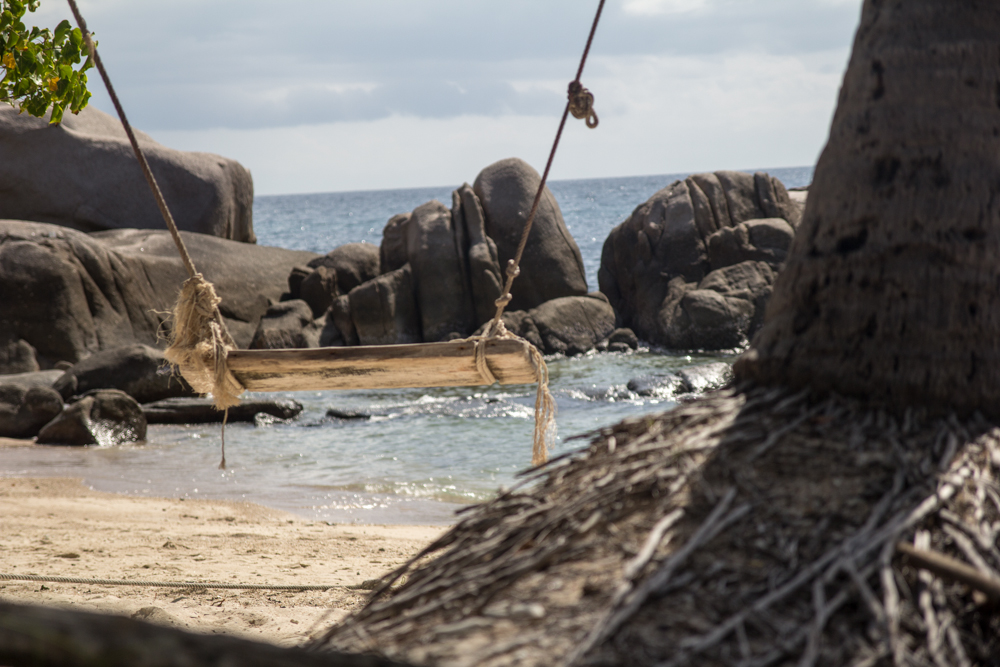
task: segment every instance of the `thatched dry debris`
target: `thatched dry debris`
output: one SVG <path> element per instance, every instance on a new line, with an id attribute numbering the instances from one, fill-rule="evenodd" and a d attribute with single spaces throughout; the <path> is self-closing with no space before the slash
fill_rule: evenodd
<path id="1" fill-rule="evenodd" d="M 391 577 L 363 609 L 326 633 L 323 646 L 380 653 L 419 664 L 450 665 L 938 665 L 988 664 L 1000 654 L 1000 617 L 990 597 L 950 577 L 943 579 L 913 565 L 895 552 L 900 540 L 971 566 L 985 576 L 1000 580 L 1000 485 L 1000 430 L 983 419 L 934 418 L 911 408 L 900 419 L 860 401 L 834 396 L 816 400 L 804 392 L 748 386 L 725 390 L 659 415 L 628 420 L 592 435 L 590 446 L 528 473 L 523 485 L 467 512 L 455 527 Z"/>

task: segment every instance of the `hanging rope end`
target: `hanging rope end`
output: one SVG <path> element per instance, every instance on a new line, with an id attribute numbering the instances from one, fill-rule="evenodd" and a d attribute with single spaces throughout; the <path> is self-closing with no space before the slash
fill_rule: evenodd
<path id="1" fill-rule="evenodd" d="M 183 284 L 173 312 L 173 326 L 170 345 L 164 352 L 167 361 L 177 368 L 194 390 L 203 395 L 211 394 L 217 409 L 224 410 L 239 403 L 239 396 L 245 389 L 229 370 L 227 362 L 228 353 L 237 347 L 225 326 L 218 308 L 220 300 L 211 284 L 198 272 Z"/>

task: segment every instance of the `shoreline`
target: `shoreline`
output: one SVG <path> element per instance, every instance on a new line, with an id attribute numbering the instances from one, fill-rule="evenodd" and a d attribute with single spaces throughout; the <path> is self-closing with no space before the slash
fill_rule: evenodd
<path id="1" fill-rule="evenodd" d="M 298 645 L 362 605 L 369 591 L 358 587 L 393 570 L 445 531 L 448 526 L 330 524 L 249 502 L 139 497 L 94 491 L 73 477 L 0 477 L 0 574 L 162 581 L 204 581 L 252 584 L 334 586 L 324 591 L 235 590 L 181 587 L 152 587 L 0 581 L 0 600 L 124 615 L 197 632 L 231 634 L 283 645 Z M 5 439 L 0 446 L 20 446 Z"/>

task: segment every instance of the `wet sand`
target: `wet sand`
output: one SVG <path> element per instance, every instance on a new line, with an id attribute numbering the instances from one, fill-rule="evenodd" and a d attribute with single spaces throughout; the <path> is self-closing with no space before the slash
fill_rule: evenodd
<path id="1" fill-rule="evenodd" d="M 76 479 L 0 477 L 0 574 L 166 581 L 202 581 L 282 585 L 333 585 L 326 591 L 221 590 L 209 588 L 120 586 L 0 581 L 0 600 L 120 614 L 205 633 L 227 633 L 286 645 L 299 644 L 361 605 L 369 591 L 358 587 L 391 571 L 447 529 L 441 526 L 329 525 L 251 503 L 131 497 L 93 491 Z M 16 440 L 0 442 L 0 457 L 4 447 L 19 446 Z"/>

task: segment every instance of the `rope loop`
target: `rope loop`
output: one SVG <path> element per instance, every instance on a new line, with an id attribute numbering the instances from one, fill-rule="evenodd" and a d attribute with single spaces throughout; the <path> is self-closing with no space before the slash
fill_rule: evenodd
<path id="1" fill-rule="evenodd" d="M 578 79 L 570 82 L 568 90 L 569 106 L 570 113 L 577 119 L 585 119 L 587 127 L 592 129 L 598 126 L 599 120 L 597 115 L 593 108 L 594 100 L 593 94 L 580 83 Z"/>

